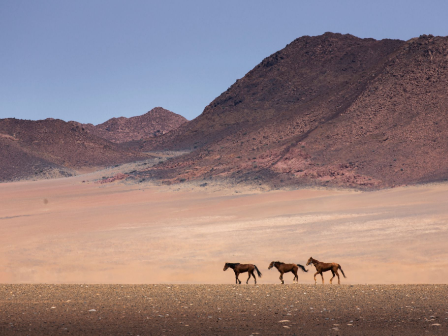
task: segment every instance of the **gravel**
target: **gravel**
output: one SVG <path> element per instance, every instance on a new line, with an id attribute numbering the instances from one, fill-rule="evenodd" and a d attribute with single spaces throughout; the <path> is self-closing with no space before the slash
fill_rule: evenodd
<path id="1" fill-rule="evenodd" d="M 230 335 L 397 335 L 448 334 L 448 306 L 447 301 L 448 285 L 242 285 L 158 285 L 0 285 L 0 335 L 7 335 Z"/>

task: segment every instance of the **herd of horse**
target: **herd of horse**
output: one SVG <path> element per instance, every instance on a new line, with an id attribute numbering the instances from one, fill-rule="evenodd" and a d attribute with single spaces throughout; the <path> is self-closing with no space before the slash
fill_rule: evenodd
<path id="1" fill-rule="evenodd" d="M 340 284 L 340 279 L 339 275 L 338 270 L 340 270 L 345 279 L 346 277 L 340 265 L 336 263 L 327 263 L 321 262 L 311 257 L 310 257 L 306 265 L 307 266 L 312 264 L 316 267 L 316 272 L 314 275 L 315 284 L 317 283 L 316 276 L 318 274 L 320 274 L 322 278 L 322 284 L 324 284 L 323 272 L 331 271 L 333 276 L 330 280 L 330 284 L 332 284 L 332 280 L 336 275 L 338 278 L 338 284 Z M 259 270 L 256 265 L 251 264 L 229 263 L 225 263 L 223 271 L 225 271 L 229 268 L 233 269 L 235 273 L 235 278 L 236 284 L 242 284 L 238 277 L 242 273 L 248 272 L 249 276 L 246 282 L 247 285 L 251 276 L 253 277 L 256 285 L 257 281 L 254 272 L 255 270 L 261 279 L 262 274 Z M 285 273 L 292 272 L 294 275 L 293 283 L 295 280 L 298 284 L 298 276 L 297 272 L 300 267 L 304 273 L 309 271 L 303 266 L 299 264 L 286 264 L 282 262 L 278 261 L 272 261 L 267 269 L 270 269 L 276 267 L 280 274 L 279 278 L 282 284 L 284 284 L 283 275 Z"/>

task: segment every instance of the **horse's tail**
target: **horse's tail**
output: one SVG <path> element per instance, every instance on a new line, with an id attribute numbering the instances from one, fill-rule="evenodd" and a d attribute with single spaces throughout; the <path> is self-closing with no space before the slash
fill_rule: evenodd
<path id="1" fill-rule="evenodd" d="M 255 264 L 254 267 L 257 273 L 260 278 L 262 277 L 262 274 L 259 270 Z"/>
<path id="2" fill-rule="evenodd" d="M 306 270 L 305 267 L 300 264 L 297 264 L 297 266 L 301 268 L 303 272 L 308 272 L 307 268 Z"/>
<path id="3" fill-rule="evenodd" d="M 344 277 L 345 279 L 346 277 L 343 270 L 342 269 L 340 265 L 338 265 L 338 268 L 341 272 Z"/>

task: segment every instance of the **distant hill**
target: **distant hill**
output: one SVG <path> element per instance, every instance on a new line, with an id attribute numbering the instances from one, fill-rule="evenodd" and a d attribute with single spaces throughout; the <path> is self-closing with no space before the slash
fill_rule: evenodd
<path id="1" fill-rule="evenodd" d="M 327 33 L 316 37 L 305 36 L 297 39 L 281 50 L 268 57 L 208 105 L 200 116 L 161 137 L 127 143 L 128 148 L 141 148 L 145 150 L 158 150 L 193 149 L 191 153 L 166 162 L 140 173 L 175 183 L 186 180 L 217 178 L 230 178 L 238 182 L 265 183 L 275 187 L 291 185 L 317 185 L 369 188 L 378 188 L 448 179 L 448 37 L 422 36 L 408 41 L 363 39 L 348 35 Z"/>
<path id="2" fill-rule="evenodd" d="M 181 125 L 188 121 L 182 116 L 160 107 L 156 107 L 143 115 L 129 118 L 122 117 L 109 119 L 108 121 L 98 125 L 86 124 L 82 124 L 83 127 L 96 136 L 103 138 L 115 143 L 119 143 L 159 136 L 179 127 Z"/>
<path id="3" fill-rule="evenodd" d="M 6 181 L 37 176 L 45 176 L 49 177 L 68 176 L 72 174 L 77 170 L 88 167 L 99 167 L 133 161 L 145 158 L 142 154 L 132 151 L 124 150 L 117 145 L 106 140 L 93 135 L 81 127 L 78 123 L 52 119 L 33 121 L 10 118 L 0 120 L 0 181 Z"/>

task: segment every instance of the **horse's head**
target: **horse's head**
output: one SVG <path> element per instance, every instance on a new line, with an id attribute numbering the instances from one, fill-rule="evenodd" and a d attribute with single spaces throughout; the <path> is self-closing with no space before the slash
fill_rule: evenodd
<path id="1" fill-rule="evenodd" d="M 225 263 L 223 270 L 224 271 L 225 271 L 230 267 L 229 264 L 230 263 Z"/>
<path id="2" fill-rule="evenodd" d="M 280 263 L 277 261 L 272 261 L 269 266 L 268 269 L 270 269 L 274 267 L 276 263 Z"/>
<path id="3" fill-rule="evenodd" d="M 311 262 L 312 264 L 314 259 L 311 257 L 310 257 L 306 265 L 307 266 L 311 264 Z"/>

